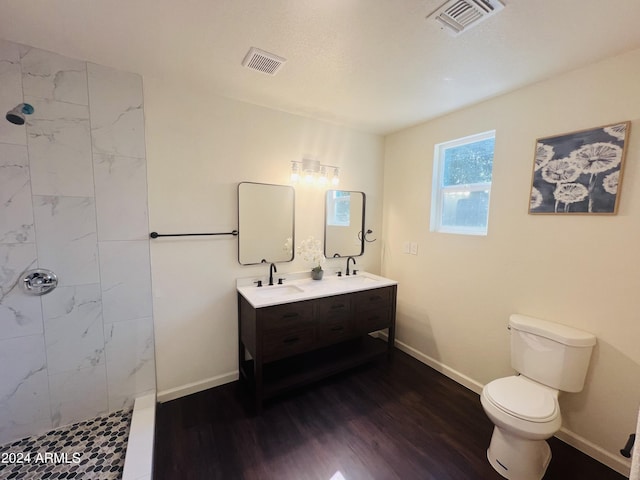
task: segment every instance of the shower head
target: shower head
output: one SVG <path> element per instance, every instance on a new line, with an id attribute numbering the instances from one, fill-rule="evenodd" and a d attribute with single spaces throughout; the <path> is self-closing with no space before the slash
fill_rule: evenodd
<path id="1" fill-rule="evenodd" d="M 18 125 L 23 125 L 25 122 L 25 115 L 29 115 L 33 113 L 34 109 L 32 105 L 25 103 L 21 103 L 11 110 L 6 114 L 6 118 L 10 123 Z"/>

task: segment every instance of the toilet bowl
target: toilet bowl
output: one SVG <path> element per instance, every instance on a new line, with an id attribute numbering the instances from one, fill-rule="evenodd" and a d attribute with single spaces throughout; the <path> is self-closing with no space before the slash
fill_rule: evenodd
<path id="1" fill-rule="evenodd" d="M 518 480 L 542 480 L 551 459 L 551 450 L 546 440 L 559 430 L 562 422 L 558 399 L 559 392 L 580 392 L 583 388 L 592 350 L 597 340 L 592 334 L 563 325 L 522 315 L 514 314 L 509 317 L 511 356 L 511 366 L 520 374 L 491 381 L 482 389 L 481 402 L 486 414 L 495 426 L 487 454 L 488 461 L 498 473 L 507 479 Z"/>
<path id="2" fill-rule="evenodd" d="M 522 480 L 541 480 L 551 459 L 551 452 L 546 440 L 561 428 L 561 415 L 557 399 L 558 392 L 523 376 L 511 376 L 492 381 L 483 388 L 481 396 L 481 403 L 487 415 L 495 425 L 490 445 L 487 451 L 487 458 L 495 470 L 507 479 Z"/>

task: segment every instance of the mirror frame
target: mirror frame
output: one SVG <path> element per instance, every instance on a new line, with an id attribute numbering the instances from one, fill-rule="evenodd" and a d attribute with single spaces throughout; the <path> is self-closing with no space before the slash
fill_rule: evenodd
<path id="1" fill-rule="evenodd" d="M 238 254 L 237 258 L 240 265 L 257 265 L 265 262 L 263 260 L 269 263 L 279 263 L 290 262 L 294 260 L 295 256 L 295 190 L 292 186 L 288 185 L 273 184 L 247 181 L 238 182 L 237 190 L 238 212 Z M 291 211 L 291 254 L 290 258 L 283 260 L 279 259 L 271 260 L 264 258 L 257 262 L 253 263 L 242 263 L 241 258 L 241 246 L 242 232 L 241 221 L 240 192 L 241 185 L 248 185 L 260 185 L 272 187 L 282 187 L 290 190 L 292 206 Z"/>
<path id="2" fill-rule="evenodd" d="M 366 194 L 361 191 L 354 191 L 332 189 L 325 191 L 324 202 L 324 241 L 323 250 L 326 258 L 345 258 L 350 256 L 355 257 L 364 255 L 365 245 L 365 240 L 364 236 L 365 228 L 366 202 Z M 349 194 L 357 193 L 362 195 L 362 207 L 361 222 L 358 237 L 360 241 L 360 253 L 352 255 L 346 255 L 334 254 L 330 257 L 327 251 L 327 222 L 328 218 L 327 199 L 329 192 L 340 191 L 351 193 Z"/>

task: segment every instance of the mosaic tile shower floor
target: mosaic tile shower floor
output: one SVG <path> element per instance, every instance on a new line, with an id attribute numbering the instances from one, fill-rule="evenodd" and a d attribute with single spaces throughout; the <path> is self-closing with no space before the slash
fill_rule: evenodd
<path id="1" fill-rule="evenodd" d="M 51 431 L 39 436 L 29 437 L 0 446 L 0 479 L 40 480 L 85 479 L 113 480 L 120 479 L 123 471 L 128 437 L 132 414 L 132 410 L 123 410 Z"/>

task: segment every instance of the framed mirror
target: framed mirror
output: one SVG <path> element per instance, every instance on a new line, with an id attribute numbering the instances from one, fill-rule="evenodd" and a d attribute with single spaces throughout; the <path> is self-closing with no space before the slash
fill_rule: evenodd
<path id="1" fill-rule="evenodd" d="M 334 190 L 326 191 L 325 206 L 324 253 L 326 258 L 356 256 L 361 256 L 364 252 L 364 239 L 363 235 L 365 218 L 365 192 Z"/>
<path id="2" fill-rule="evenodd" d="M 241 265 L 249 265 L 258 264 L 264 261 L 271 263 L 292 261 L 294 257 L 294 213 L 295 195 L 293 187 L 289 186 L 248 182 L 241 182 L 238 186 L 238 260 Z"/>

